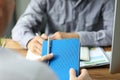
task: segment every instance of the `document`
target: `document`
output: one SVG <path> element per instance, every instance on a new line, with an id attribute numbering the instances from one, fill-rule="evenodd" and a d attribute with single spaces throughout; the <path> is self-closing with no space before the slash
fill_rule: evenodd
<path id="1" fill-rule="evenodd" d="M 80 50 L 80 60 L 82 60 L 89 61 L 90 59 L 90 55 L 89 48 L 87 47 L 81 47 Z"/>
<path id="2" fill-rule="evenodd" d="M 105 52 L 101 47 L 94 47 L 96 48 L 91 48 L 90 51 L 90 60 L 88 61 L 80 61 L 80 67 L 92 67 L 105 65 L 109 64 L 110 60 L 108 56 Z"/>

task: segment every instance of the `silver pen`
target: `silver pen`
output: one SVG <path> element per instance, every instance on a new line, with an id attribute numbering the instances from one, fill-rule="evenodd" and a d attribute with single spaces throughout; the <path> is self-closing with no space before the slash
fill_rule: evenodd
<path id="1" fill-rule="evenodd" d="M 36 32 L 36 36 L 39 36 L 38 32 L 37 34 Z"/>
<path id="2" fill-rule="evenodd" d="M 49 36 L 48 37 L 47 49 L 47 54 L 51 53 L 50 52 L 50 47 L 51 41 Z M 36 36 L 39 36 L 38 32 L 37 34 L 36 32 Z M 48 63 L 49 65 L 49 60 Z"/>
<path id="3" fill-rule="evenodd" d="M 51 44 L 50 46 L 51 42 L 50 37 L 48 35 L 48 39 L 47 48 L 47 54 L 51 53 L 50 52 L 50 48 Z M 48 63 L 49 65 L 49 60 Z"/>

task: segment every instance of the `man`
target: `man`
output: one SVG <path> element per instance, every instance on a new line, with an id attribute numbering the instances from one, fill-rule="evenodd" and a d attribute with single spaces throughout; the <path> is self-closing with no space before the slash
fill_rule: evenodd
<path id="1" fill-rule="evenodd" d="M 31 1 L 26 10 L 25 13 L 21 16 L 16 25 L 13 29 L 12 32 L 12 38 L 16 41 L 17 41 L 24 47 L 30 49 L 34 54 L 35 52 L 37 56 L 38 55 L 41 53 L 43 39 L 44 40 L 48 38 L 48 35 L 52 35 L 51 38 L 52 39 L 71 38 L 80 38 L 81 44 L 83 46 L 106 46 L 111 45 L 112 39 L 112 32 L 113 28 L 112 23 L 113 25 L 114 4 L 114 0 L 31 0 Z M 37 36 L 35 38 L 35 33 L 42 33 L 42 32 L 46 34 L 41 34 L 40 38 L 39 36 Z"/>
<path id="2" fill-rule="evenodd" d="M 0 80 L 57 80 L 56 76 L 55 75 L 45 64 L 41 63 L 34 62 L 32 61 L 28 61 L 21 56 L 17 54 L 18 53 L 12 51 L 8 49 L 2 48 L 0 48 Z M 7 26 L 9 23 L 10 17 L 12 16 L 14 7 L 14 0 L 0 0 L 0 36 L 3 35 L 4 32 L 7 27 Z M 86 70 L 82 70 L 81 74 L 77 79 L 74 69 L 70 69 L 70 80 L 90 80 L 91 78 L 89 76 L 87 71 Z M 39 60 L 42 61 L 43 61 L 51 59 L 54 56 L 50 54 L 45 56 L 44 56 Z"/>

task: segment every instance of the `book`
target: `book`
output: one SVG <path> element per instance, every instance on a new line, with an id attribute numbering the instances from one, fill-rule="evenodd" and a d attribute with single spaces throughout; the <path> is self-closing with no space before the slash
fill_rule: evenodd
<path id="1" fill-rule="evenodd" d="M 69 39 L 53 40 L 51 40 L 50 45 L 50 53 L 53 53 L 54 54 L 54 58 L 53 59 L 49 61 L 49 65 L 51 69 L 55 72 L 59 79 L 60 80 L 69 80 L 69 70 L 70 68 L 74 68 L 76 70 L 76 74 L 79 75 L 79 67 L 80 63 L 79 65 L 80 61 L 79 63 L 80 57 L 79 59 L 80 47 L 80 43 L 79 39 L 75 38 L 71 38 Z M 42 56 L 46 55 L 47 53 L 48 41 L 44 41 L 43 43 L 42 50 Z"/>
<path id="2" fill-rule="evenodd" d="M 81 47 L 80 54 L 80 60 L 82 60 L 89 61 L 90 59 L 90 55 L 89 48 L 87 47 Z"/>
<path id="3" fill-rule="evenodd" d="M 110 63 L 110 58 L 109 58 L 107 53 L 106 55 L 106 52 L 100 47 L 94 47 L 89 49 L 90 55 L 90 60 L 88 61 L 80 61 L 80 65 L 81 69 L 83 66 L 84 68 L 91 67 L 101 66 L 106 65 Z"/>

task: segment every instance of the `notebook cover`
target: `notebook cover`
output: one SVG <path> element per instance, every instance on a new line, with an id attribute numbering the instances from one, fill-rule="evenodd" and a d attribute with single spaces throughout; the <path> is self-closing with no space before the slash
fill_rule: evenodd
<path id="1" fill-rule="evenodd" d="M 59 79 L 60 80 L 69 80 L 69 70 L 70 68 L 74 68 L 76 71 L 76 75 L 79 75 L 79 64 L 80 66 L 79 62 L 80 63 L 79 61 L 80 57 L 79 59 L 80 55 L 79 57 L 80 47 L 80 43 L 79 39 L 75 38 L 70 38 L 72 39 L 67 39 L 55 40 L 51 40 L 51 44 L 49 45 L 51 45 L 50 49 L 50 53 L 53 53 L 54 54 L 54 58 L 53 59 L 49 61 L 49 65 L 54 72 L 55 72 Z M 47 53 L 47 42 L 49 41 L 45 41 L 43 42 L 42 51 L 42 56 L 46 55 Z"/>

